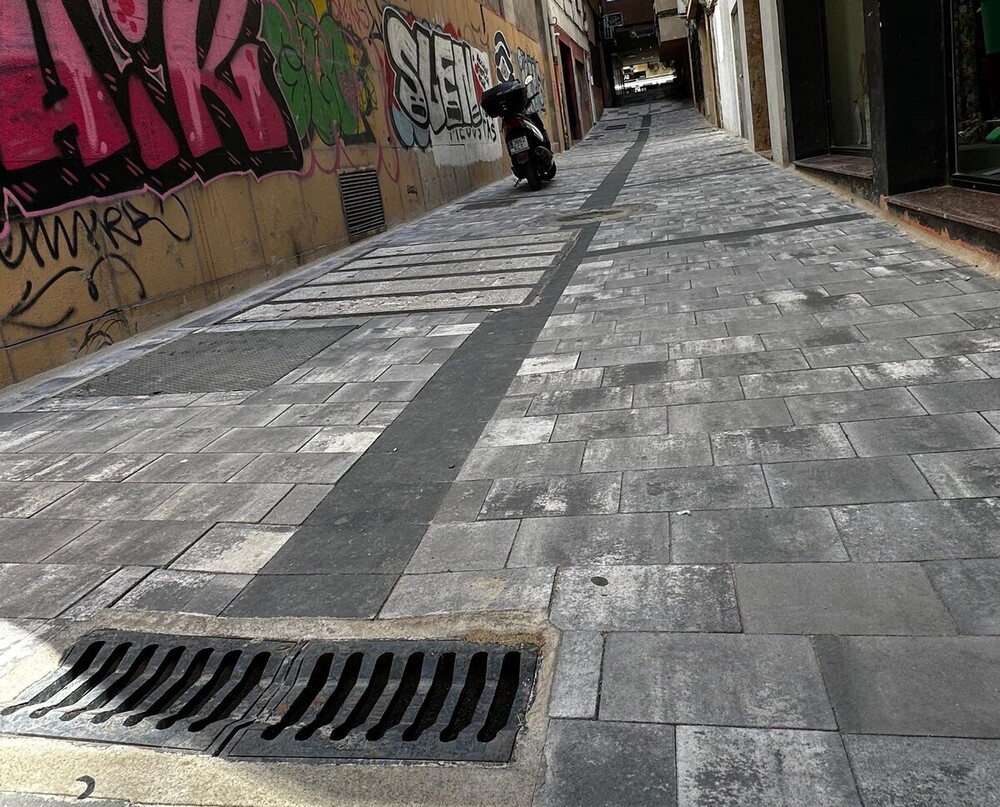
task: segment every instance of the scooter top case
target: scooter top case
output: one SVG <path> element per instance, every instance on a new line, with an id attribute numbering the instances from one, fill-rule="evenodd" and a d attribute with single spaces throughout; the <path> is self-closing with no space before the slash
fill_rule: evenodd
<path id="1" fill-rule="evenodd" d="M 511 80 L 497 85 L 485 91 L 482 96 L 481 107 L 488 116 L 497 118 L 514 116 L 522 114 L 528 107 L 528 98 L 526 86 L 517 80 Z"/>

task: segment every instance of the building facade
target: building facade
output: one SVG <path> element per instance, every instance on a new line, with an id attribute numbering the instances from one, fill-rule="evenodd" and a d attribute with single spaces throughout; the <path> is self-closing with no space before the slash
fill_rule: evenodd
<path id="1" fill-rule="evenodd" d="M 689 11 L 689 40 L 701 43 L 700 108 L 713 123 L 749 139 L 757 150 L 838 184 L 919 225 L 976 248 L 1000 254 L 1000 0 L 697 0 Z"/>
<path id="2" fill-rule="evenodd" d="M 565 148 L 582 139 L 598 120 L 603 109 L 603 99 L 599 87 L 595 94 L 593 51 L 596 39 L 597 0 L 548 0 L 549 22 L 552 34 L 553 76 L 557 96 L 560 100 L 559 137 Z"/>
<path id="3" fill-rule="evenodd" d="M 542 92 L 538 104 L 549 127 L 560 109 L 550 76 L 552 30 L 545 6 L 532 0 L 280 0 L 73 3 L 4 0 L 0 22 L 0 267 L 0 387 L 204 306 L 392 224 L 412 218 L 509 172 L 502 133 L 477 105 L 483 89 L 507 75 L 537 75 Z M 589 93 L 581 92 L 580 118 L 594 116 Z"/>

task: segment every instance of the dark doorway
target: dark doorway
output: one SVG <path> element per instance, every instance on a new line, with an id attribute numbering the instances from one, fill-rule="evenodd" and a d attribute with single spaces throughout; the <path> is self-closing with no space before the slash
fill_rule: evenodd
<path id="1" fill-rule="evenodd" d="M 573 67 L 573 57 L 572 52 L 568 46 L 560 42 L 559 46 L 562 71 L 563 83 L 565 90 L 565 99 L 571 137 L 572 141 L 582 139 L 582 133 L 579 119 L 577 101 L 577 91 Z"/>

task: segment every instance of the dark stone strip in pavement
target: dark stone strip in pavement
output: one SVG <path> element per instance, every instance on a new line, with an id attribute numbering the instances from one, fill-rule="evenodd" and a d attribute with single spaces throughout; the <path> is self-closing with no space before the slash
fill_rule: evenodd
<path id="1" fill-rule="evenodd" d="M 574 246 L 559 264 L 533 305 L 503 309 L 486 318 L 354 465 L 226 612 L 245 616 L 375 616 L 388 592 L 386 573 L 397 575 L 404 569 L 485 426 L 495 412 L 520 367 L 587 252 L 599 226 L 584 226 Z M 637 140 L 588 201 L 591 208 L 613 203 L 639 158 L 650 132 L 642 130 Z M 356 582 L 349 588 L 360 596 L 371 588 L 378 596 L 365 597 L 360 607 L 349 597 L 317 597 L 317 586 L 300 586 L 301 575 L 329 579 L 330 586 L 341 587 L 347 569 Z"/>
<path id="2" fill-rule="evenodd" d="M 592 210 L 612 206 L 622 190 L 642 151 L 649 137 L 650 116 L 646 115 L 643 119 L 636 141 L 617 165 L 613 168 L 594 192 L 581 206 L 580 210 Z"/>
<path id="3" fill-rule="evenodd" d="M 823 218 L 812 219 L 786 224 L 717 233 L 701 234 L 626 245 L 594 250 L 589 253 L 589 257 L 619 254 L 646 249 L 701 243 L 711 241 L 728 241 L 769 234 L 794 231 L 862 220 L 868 218 L 867 214 L 855 213 Z"/>

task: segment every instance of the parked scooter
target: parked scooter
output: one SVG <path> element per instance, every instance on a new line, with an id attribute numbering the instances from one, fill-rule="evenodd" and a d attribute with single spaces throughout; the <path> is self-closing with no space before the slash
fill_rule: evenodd
<path id="1" fill-rule="evenodd" d="M 530 75 L 524 84 L 516 80 L 504 82 L 484 92 L 481 104 L 484 111 L 489 117 L 502 118 L 504 135 L 513 173 L 518 179 L 526 179 L 532 191 L 540 190 L 543 182 L 553 179 L 556 173 L 551 141 L 540 116 L 535 112 L 528 112 L 529 105 L 540 93 L 528 97 L 528 87 L 534 82 L 534 77 Z"/>

